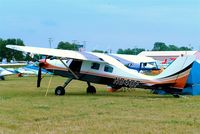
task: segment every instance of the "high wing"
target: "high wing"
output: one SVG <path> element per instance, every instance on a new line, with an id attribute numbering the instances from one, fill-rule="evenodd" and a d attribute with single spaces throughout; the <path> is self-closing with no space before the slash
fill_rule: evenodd
<path id="1" fill-rule="evenodd" d="M 35 47 L 23 46 L 12 45 L 8 45 L 5 47 L 16 50 L 33 54 L 38 54 L 52 56 L 64 58 L 73 59 L 96 62 L 107 63 L 111 65 L 116 66 L 119 68 L 123 69 L 127 69 L 126 68 L 123 63 L 116 58 L 113 57 L 107 54 L 100 53 L 88 52 L 80 52 L 69 50 L 62 50 L 58 49 L 44 48 Z"/>
<path id="2" fill-rule="evenodd" d="M 34 54 L 38 54 L 51 56 L 67 58 L 71 59 L 86 60 L 94 61 L 99 62 L 103 62 L 103 60 L 96 56 L 91 54 L 92 53 L 84 52 L 80 52 L 68 50 L 53 49 L 49 48 L 42 48 L 36 47 L 22 46 L 12 45 L 8 45 L 5 47 L 12 49 L 20 51 L 29 53 Z"/>
<path id="3" fill-rule="evenodd" d="M 16 50 L 33 54 L 38 54 L 51 56 L 60 57 L 71 59 L 84 60 L 98 62 L 102 62 L 111 64 L 119 67 L 124 68 L 124 65 L 130 63 L 130 62 L 135 63 L 140 63 L 141 61 L 146 62 L 154 61 L 154 60 L 148 57 L 140 56 L 127 55 L 117 54 L 106 54 L 91 52 L 80 52 L 69 50 L 65 50 L 46 48 L 33 47 L 25 46 L 8 45 L 5 47 Z"/>

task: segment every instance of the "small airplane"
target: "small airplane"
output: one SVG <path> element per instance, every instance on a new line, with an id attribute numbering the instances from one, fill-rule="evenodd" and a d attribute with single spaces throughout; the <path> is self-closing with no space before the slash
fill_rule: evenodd
<path id="1" fill-rule="evenodd" d="M 16 67 L 21 67 L 26 65 L 26 63 L 24 62 L 13 62 L 15 61 L 11 62 L 8 63 L 6 58 L 3 58 L 2 62 L 0 64 L 0 80 L 5 80 L 5 77 L 3 76 L 15 74 L 19 73 L 16 71 Z M 15 68 L 10 68 L 13 67 Z"/>
<path id="2" fill-rule="evenodd" d="M 157 61 L 150 57 L 142 56 L 132 55 L 116 54 L 108 54 L 111 56 L 115 58 L 125 65 L 126 66 L 131 69 L 137 70 L 139 72 L 147 72 L 156 70 L 160 70 L 160 69 L 157 64 Z"/>
<path id="3" fill-rule="evenodd" d="M 4 76 L 15 74 L 5 69 L 0 67 L 0 80 L 5 80 L 5 77 Z"/>
<path id="4" fill-rule="evenodd" d="M 84 81 L 88 83 L 87 93 L 96 93 L 96 88 L 90 84 L 95 83 L 107 85 L 115 89 L 118 89 L 122 87 L 136 88 L 140 88 L 155 89 L 163 90 L 174 95 L 175 97 L 182 92 L 183 88 L 186 86 L 186 82 L 191 68 L 193 63 L 196 59 L 195 55 L 191 56 L 187 56 L 179 57 L 162 72 L 160 74 L 153 76 L 147 75 L 140 73 L 136 70 L 130 68 L 125 65 L 122 60 L 127 61 L 130 63 L 133 62 L 125 56 L 121 56 L 90 52 L 79 52 L 75 51 L 45 48 L 34 47 L 24 46 L 8 45 L 5 47 L 12 49 L 32 54 L 46 55 L 47 58 L 43 59 L 39 61 L 39 69 L 38 74 L 37 87 L 40 87 L 41 77 L 41 67 L 49 71 L 54 73 L 55 75 L 59 75 L 65 77 L 69 77 L 62 86 L 56 87 L 55 92 L 56 95 L 65 95 L 65 87 L 74 79 Z"/>
<path id="5" fill-rule="evenodd" d="M 19 76 L 34 75 L 38 75 L 38 73 L 39 67 L 34 64 L 30 64 L 26 65 L 26 66 L 15 69 L 14 70 L 18 75 Z M 53 74 L 44 69 L 41 69 L 41 73 L 44 74 Z"/>

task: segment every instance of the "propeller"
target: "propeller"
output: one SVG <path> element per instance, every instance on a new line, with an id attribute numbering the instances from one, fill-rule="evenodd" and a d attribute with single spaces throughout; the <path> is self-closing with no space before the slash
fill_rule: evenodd
<path id="1" fill-rule="evenodd" d="M 39 66 L 37 80 L 37 87 L 40 87 L 40 85 L 42 78 L 42 67 L 45 65 L 46 59 L 43 59 L 39 61 L 39 65 L 37 66 Z"/>
<path id="2" fill-rule="evenodd" d="M 43 63 L 39 63 L 38 75 L 37 80 L 37 87 L 40 87 L 41 79 L 42 81 L 42 75 L 41 77 L 42 73 L 41 70 L 42 72 L 42 67 L 41 67 Z"/>

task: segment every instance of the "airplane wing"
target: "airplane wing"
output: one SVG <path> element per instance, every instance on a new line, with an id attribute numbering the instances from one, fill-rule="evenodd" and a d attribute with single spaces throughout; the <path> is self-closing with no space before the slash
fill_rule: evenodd
<path id="1" fill-rule="evenodd" d="M 18 67 L 27 65 L 27 63 L 8 63 L 4 64 L 0 64 L 0 67 Z"/>
<path id="2" fill-rule="evenodd" d="M 0 67 L 0 76 L 4 76 L 13 74 L 13 73 L 5 69 Z"/>
<path id="3" fill-rule="evenodd" d="M 16 50 L 33 54 L 38 54 L 51 56 L 60 57 L 71 59 L 83 60 L 87 61 L 100 62 L 111 64 L 111 65 L 116 66 L 121 69 L 125 69 L 128 67 L 125 67 L 123 63 L 118 60 L 118 59 L 111 56 L 107 54 L 102 53 L 86 52 L 81 52 L 69 50 L 54 49 L 48 48 L 32 47 L 26 46 L 8 45 L 5 47 Z"/>
<path id="4" fill-rule="evenodd" d="M 120 61 L 115 58 L 112 57 L 108 55 L 103 53 L 85 52 L 81 52 L 69 50 L 62 50 L 58 49 L 44 48 L 36 47 L 22 46 L 12 45 L 8 45 L 5 47 L 16 50 L 33 54 L 38 54 L 51 56 L 60 57 L 71 59 L 83 60 L 87 61 L 100 62 L 107 63 L 118 67 L 119 68 L 123 69 L 126 68 Z"/>
<path id="5" fill-rule="evenodd" d="M 90 53 L 86 52 L 80 52 L 68 50 L 55 49 L 47 48 L 32 47 L 26 46 L 9 45 L 8 45 L 5 47 L 12 49 L 20 51 L 29 53 L 34 54 L 38 54 L 51 56 L 67 58 L 72 59 L 84 60 L 88 60 L 98 62 L 102 62 L 104 61 L 100 58 Z"/>

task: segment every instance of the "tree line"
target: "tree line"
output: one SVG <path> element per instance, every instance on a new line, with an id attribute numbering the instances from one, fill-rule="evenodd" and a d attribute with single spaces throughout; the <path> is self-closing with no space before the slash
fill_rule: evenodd
<path id="1" fill-rule="evenodd" d="M 19 61 L 24 60 L 25 60 L 26 57 L 24 56 L 22 52 L 18 51 L 16 51 L 6 48 L 6 45 L 12 44 L 13 45 L 25 46 L 22 40 L 20 39 L 8 39 L 4 40 L 0 38 L 0 60 L 1 62 L 3 58 L 7 58 L 8 61 L 12 60 L 16 60 L 15 59 Z"/>
<path id="2" fill-rule="evenodd" d="M 13 60 L 18 60 L 16 61 L 22 60 L 26 60 L 31 59 L 21 52 L 13 50 L 6 48 L 6 45 L 10 44 L 15 45 L 25 46 L 23 40 L 19 39 L 7 39 L 5 40 L 0 38 L 0 60 L 1 62 L 3 58 L 7 58 L 8 61 Z M 168 45 L 162 42 L 155 42 L 153 48 L 150 50 L 155 51 L 189 51 L 194 49 L 191 47 L 187 47 L 183 46 L 179 47 L 175 45 Z M 59 42 L 56 48 L 59 49 L 72 50 L 76 51 L 80 51 L 85 46 L 75 43 L 73 43 L 61 41 L 62 42 Z M 125 49 L 119 48 L 117 51 L 118 54 L 125 54 L 136 55 L 143 51 L 150 51 L 143 48 L 138 48 L 134 47 L 136 48 L 129 48 Z M 104 53 L 108 53 L 108 51 L 100 50 L 93 50 L 93 52 Z"/>
<path id="3" fill-rule="evenodd" d="M 136 48 L 130 49 L 132 48 L 124 49 L 118 49 L 117 53 L 120 54 L 127 54 L 136 55 L 143 51 L 190 51 L 194 49 L 191 47 L 187 47 L 183 46 L 179 47 L 175 45 L 166 45 L 165 43 L 161 42 L 155 42 L 153 48 L 150 50 L 146 50 L 143 48 Z"/>
<path id="4" fill-rule="evenodd" d="M 187 47 L 183 46 L 179 47 L 175 45 L 166 45 L 165 43 L 161 42 L 156 42 L 155 41 L 154 46 L 151 50 L 152 51 L 189 51 L 194 49 L 191 47 Z M 132 48 L 122 49 L 121 48 L 117 50 L 117 54 L 125 54 L 136 55 L 143 51 L 146 51 L 146 49 L 142 48 L 134 48 L 130 49 Z M 80 45 L 74 44 L 72 44 L 68 42 L 61 42 L 59 43 L 57 48 L 60 49 L 65 49 L 78 51 L 80 47 Z M 93 52 L 104 53 L 108 53 L 108 51 L 100 50 L 95 49 L 95 50 L 91 51 Z M 148 51 L 150 51 L 149 49 Z"/>

